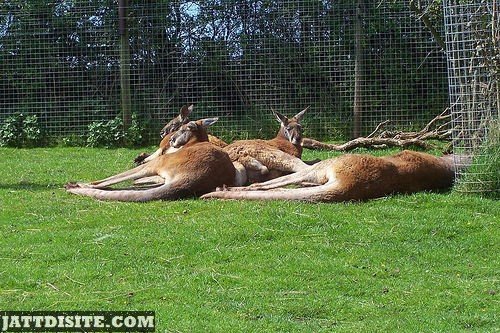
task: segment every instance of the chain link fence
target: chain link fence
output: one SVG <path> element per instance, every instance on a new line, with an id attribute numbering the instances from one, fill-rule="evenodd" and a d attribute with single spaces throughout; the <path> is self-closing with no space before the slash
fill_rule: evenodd
<path id="1" fill-rule="evenodd" d="M 37 115 L 51 135 L 85 134 L 89 123 L 122 115 L 123 107 L 149 125 L 151 138 L 157 139 L 159 128 L 184 104 L 195 103 L 194 118 L 218 115 L 221 119 L 213 131 L 229 139 L 252 137 L 270 137 L 277 128 L 271 109 L 291 116 L 310 105 L 305 121 L 306 135 L 319 139 L 343 139 L 371 132 L 378 123 L 390 119 L 393 127 L 400 129 L 418 129 L 448 106 L 446 59 L 443 51 L 407 1 L 225 1 L 130 1 L 125 13 L 126 20 L 121 28 L 117 0 L 62 0 L 58 1 L 7 1 L 0 5 L 0 121 L 17 112 Z M 442 18 L 437 13 L 435 19 L 438 31 L 442 31 Z"/>
<path id="2" fill-rule="evenodd" d="M 500 0 L 484 1 L 478 0 L 465 3 L 452 0 L 444 0 L 444 7 L 447 52 L 449 64 L 449 85 L 453 127 L 453 147 L 459 174 L 463 186 L 459 187 L 469 192 L 474 191 L 498 191 L 500 173 L 498 160 L 500 152 L 500 126 L 499 122 L 500 90 L 498 83 L 500 67 Z M 463 168 L 472 162 L 472 168 Z"/>

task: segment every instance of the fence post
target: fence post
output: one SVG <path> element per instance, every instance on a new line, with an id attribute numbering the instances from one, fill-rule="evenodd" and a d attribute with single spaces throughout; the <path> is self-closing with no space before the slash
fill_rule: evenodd
<path id="1" fill-rule="evenodd" d="M 131 107 L 130 84 L 130 55 L 129 36 L 127 24 L 127 18 L 128 0 L 119 0 L 118 8 L 119 24 L 120 46 L 120 76 L 121 98 L 122 117 L 123 121 L 124 130 L 129 129 L 131 122 Z"/>
<path id="2" fill-rule="evenodd" d="M 355 29 L 355 50 L 354 91 L 353 114 L 353 137 L 356 138 L 362 135 L 363 107 L 363 103 L 364 95 L 363 97 L 364 83 L 364 51 L 365 38 L 364 35 L 363 22 L 365 18 L 365 13 L 366 9 L 364 0 L 358 0 L 356 6 Z"/>

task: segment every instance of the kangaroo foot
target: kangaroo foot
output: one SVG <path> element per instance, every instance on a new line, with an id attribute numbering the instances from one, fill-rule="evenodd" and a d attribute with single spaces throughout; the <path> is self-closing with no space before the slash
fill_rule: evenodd
<path id="1" fill-rule="evenodd" d="M 308 165 L 313 165 L 322 161 L 321 159 L 313 159 L 315 160 L 308 161 L 304 161 L 304 163 L 306 163 Z"/>
<path id="2" fill-rule="evenodd" d="M 67 190 L 71 189 L 78 188 L 80 187 L 78 183 L 74 182 L 69 182 L 65 184 L 64 187 Z"/>

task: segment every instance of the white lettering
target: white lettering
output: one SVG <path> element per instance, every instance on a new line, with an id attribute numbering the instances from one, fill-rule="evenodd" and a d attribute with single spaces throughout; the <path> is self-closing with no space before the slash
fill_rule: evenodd
<path id="1" fill-rule="evenodd" d="M 105 327 L 104 320 L 105 319 L 104 316 L 95 316 L 94 319 L 94 328 L 103 328 Z"/>
<path id="2" fill-rule="evenodd" d="M 32 317 L 30 316 L 20 316 L 20 320 L 22 321 L 22 324 L 24 328 L 29 328 L 32 320 Z"/>
<path id="3" fill-rule="evenodd" d="M 85 328 L 89 328 L 91 327 L 91 323 L 93 319 L 93 316 L 87 315 L 83 316 L 82 315 L 83 327 Z"/>
<path id="4" fill-rule="evenodd" d="M 65 316 L 64 319 L 64 323 L 62 327 L 69 328 L 73 328 L 75 324 L 73 316 Z"/>
<path id="5" fill-rule="evenodd" d="M 75 315 L 74 318 L 75 323 L 74 327 L 77 328 L 81 328 L 81 316 L 79 315 Z"/>
<path id="6" fill-rule="evenodd" d="M 136 325 L 136 318 L 132 316 L 128 316 L 124 319 L 123 323 L 124 322 L 125 327 L 130 328 L 134 328 Z"/>
<path id="7" fill-rule="evenodd" d="M 44 316 L 44 321 L 45 323 L 44 328 L 53 328 L 57 327 L 58 322 L 56 317 L 52 316 Z"/>
<path id="8" fill-rule="evenodd" d="M 40 328 L 42 327 L 42 323 L 44 318 L 43 316 L 33 316 L 33 320 L 35 323 L 35 328 Z"/>
<path id="9" fill-rule="evenodd" d="M 20 328 L 22 327 L 20 322 L 19 320 L 19 316 L 14 315 L 16 316 L 11 316 L 10 319 L 9 327 L 12 328 Z"/>
<path id="10" fill-rule="evenodd" d="M 113 327 L 118 328 L 122 327 L 123 326 L 122 319 L 123 321 L 123 317 L 121 316 L 114 316 L 112 319 L 111 323 Z"/>
<path id="11" fill-rule="evenodd" d="M 6 316 L 2 316 L 2 331 L 7 331 L 8 327 L 8 317 Z"/>
<path id="12" fill-rule="evenodd" d="M 138 319 L 138 328 L 150 328 L 154 327 L 154 316 L 139 316 Z"/>

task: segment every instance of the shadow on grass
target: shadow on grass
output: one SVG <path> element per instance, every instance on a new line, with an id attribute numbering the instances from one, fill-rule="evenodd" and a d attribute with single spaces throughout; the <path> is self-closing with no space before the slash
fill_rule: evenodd
<path id="1" fill-rule="evenodd" d="M 11 190 L 13 191 L 18 190 L 39 191 L 50 190 L 59 189 L 63 188 L 63 184 L 40 184 L 28 182 L 22 182 L 12 184 L 8 184 L 0 183 L 0 190 Z"/>

